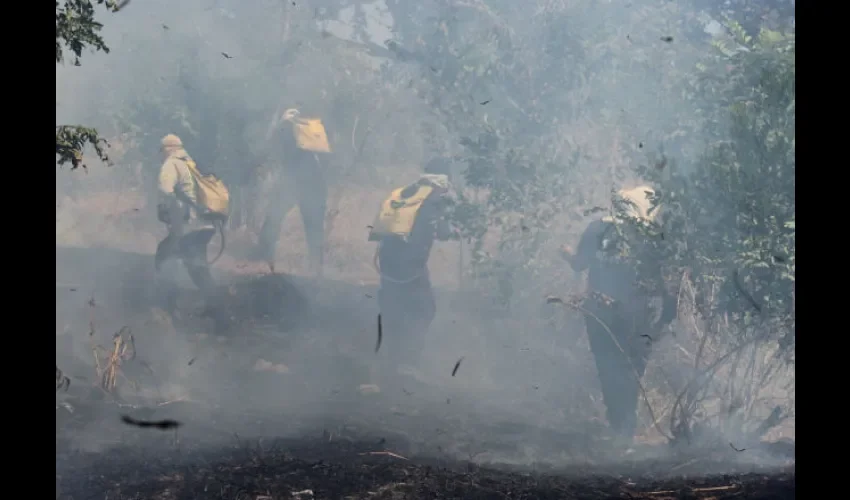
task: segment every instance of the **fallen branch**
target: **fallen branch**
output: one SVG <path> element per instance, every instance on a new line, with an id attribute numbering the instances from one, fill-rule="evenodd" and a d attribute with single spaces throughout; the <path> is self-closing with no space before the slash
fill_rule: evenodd
<path id="1" fill-rule="evenodd" d="M 362 456 L 365 455 L 382 455 L 389 456 L 400 459 L 408 461 L 409 459 L 400 455 L 387 451 L 377 451 L 375 452 L 370 452 L 360 453 L 358 454 Z"/>
<path id="2" fill-rule="evenodd" d="M 741 489 L 740 485 L 732 484 L 734 485 L 698 488 L 688 488 L 688 491 L 695 493 L 703 493 L 727 491 Z M 679 494 L 682 492 L 675 490 L 656 490 L 658 491 L 643 492 L 640 494 L 647 495 L 664 495 Z"/>

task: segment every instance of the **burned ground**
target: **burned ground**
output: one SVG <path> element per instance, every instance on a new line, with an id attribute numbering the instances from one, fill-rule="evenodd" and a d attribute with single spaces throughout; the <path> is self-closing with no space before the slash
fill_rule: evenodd
<path id="1" fill-rule="evenodd" d="M 463 431 L 468 424 L 457 418 L 437 421 L 430 414 L 400 411 L 379 397 L 347 397 L 335 410 L 325 408 L 326 417 L 318 421 L 309 407 L 274 415 L 209 411 L 200 419 L 200 412 L 189 403 L 177 403 L 166 409 L 113 407 L 84 423 L 109 445 L 95 452 L 82 451 L 73 444 L 81 420 L 71 421 L 64 411 L 65 425 L 57 431 L 57 498 L 167 499 L 214 498 L 238 499 L 329 498 L 453 498 L 457 499 L 522 498 L 559 499 L 646 498 L 746 498 L 795 499 L 795 475 L 792 461 L 783 467 L 751 465 L 744 455 L 760 451 L 736 452 L 728 448 L 709 451 L 686 450 L 676 455 L 640 451 L 641 458 L 616 457 L 608 452 L 603 438 L 590 443 L 579 443 L 577 435 L 552 431 L 538 441 L 520 424 L 500 425 L 481 420 L 474 437 Z M 553 466 L 548 459 L 541 463 L 507 464 L 496 457 L 516 455 L 526 440 L 571 454 L 570 464 Z M 182 424 L 178 429 L 162 431 L 125 425 L 118 416 L 128 413 L 145 420 L 178 419 Z M 443 426 L 439 435 L 426 436 L 429 425 Z M 470 442 L 481 435 L 490 436 L 487 441 Z M 458 413 L 470 413 L 470 408 L 461 404 Z M 503 451 L 483 459 L 490 449 Z"/>
<path id="2" fill-rule="evenodd" d="M 57 454 L 57 499 L 102 498 L 194 499 L 201 498 L 254 499 L 311 498 L 433 498 L 476 499 L 509 498 L 562 499 L 649 498 L 736 498 L 795 499 L 795 478 L 793 468 L 783 472 L 754 471 L 716 475 L 703 474 L 708 463 L 686 465 L 673 472 L 670 462 L 623 466 L 618 469 L 586 467 L 545 471 L 519 471 L 490 466 L 403 455 L 400 443 L 374 439 L 357 441 L 344 437 L 323 437 L 242 442 L 235 436 L 233 445 L 214 448 L 191 448 L 172 435 L 170 448 L 155 452 L 126 446 L 97 454 Z"/>
<path id="3" fill-rule="evenodd" d="M 543 429 L 511 419 L 500 422 L 486 416 L 489 412 L 459 395 L 438 405 L 419 386 L 407 406 L 384 394 L 343 393 L 327 394 L 327 400 L 276 411 L 247 404 L 240 412 L 194 401 L 175 401 L 167 405 L 119 406 L 103 397 L 97 409 L 78 404 L 70 414 L 64 407 L 57 408 L 57 499 L 194 499 L 377 498 L 396 499 L 443 498 L 466 499 L 514 498 L 567 499 L 640 498 L 732 498 L 795 499 L 794 459 L 766 461 L 763 449 L 736 451 L 726 446 L 711 450 L 683 450 L 673 454 L 663 446 L 644 446 L 631 456 L 612 451 L 601 428 Z M 167 430 L 130 426 L 120 420 L 124 414 L 145 422 L 177 421 L 181 427 Z M 89 450 L 81 449 L 78 440 L 82 434 Z"/>
<path id="4" fill-rule="evenodd" d="M 489 390 L 472 382 L 481 361 L 470 355 L 453 378 L 451 372 L 463 350 L 443 356 L 440 376 L 389 381 L 373 394 L 360 388 L 371 379 L 368 359 L 374 358 L 375 287 L 330 283 L 318 284 L 274 273 L 251 277 L 229 276 L 220 290 L 218 311 L 226 311 L 225 321 L 202 317 L 203 308 L 188 294 L 183 305 L 193 313 L 163 317 L 156 310 L 141 271 L 150 265 L 147 256 L 110 251 L 57 249 L 57 302 L 72 296 L 77 305 L 69 309 L 75 341 L 88 338 L 89 322 L 105 341 L 132 315 L 146 310 L 133 326 L 141 355 L 122 367 L 128 378 L 146 387 L 173 376 L 190 390 L 170 395 L 160 383 L 155 391 L 139 391 L 124 383 L 114 395 L 106 394 L 85 373 L 91 367 L 58 362 L 72 381 L 67 397 L 57 407 L 57 498 L 164 499 L 215 498 L 237 499 L 330 498 L 795 498 L 794 457 L 784 460 L 756 448 L 738 452 L 725 443 L 714 449 L 669 451 L 666 447 L 646 445 L 628 457 L 613 452 L 603 425 L 596 422 L 566 424 L 542 419 L 559 401 L 545 403 L 544 387 L 525 388 L 526 399 L 515 399 L 518 388 L 508 386 L 518 365 L 537 364 L 528 348 L 498 345 L 521 351 L 515 366 L 501 366 L 506 375 Z M 176 420 L 184 425 L 167 431 L 129 426 L 120 421 L 123 414 L 138 420 Z M 196 351 L 170 349 L 171 359 L 150 359 L 151 352 L 162 352 L 159 342 L 170 339 L 204 348 Z M 207 340 L 196 342 L 188 332 L 210 329 Z M 74 276 L 78 269 L 96 269 L 103 273 Z M 119 280 L 110 269 L 125 269 Z M 293 314 L 308 316 L 292 324 Z M 141 362 L 149 361 L 154 377 Z"/>

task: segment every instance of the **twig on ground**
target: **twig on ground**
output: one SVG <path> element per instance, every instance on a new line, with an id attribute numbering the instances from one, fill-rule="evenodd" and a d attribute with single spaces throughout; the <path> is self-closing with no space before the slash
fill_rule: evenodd
<path id="1" fill-rule="evenodd" d="M 160 407 L 175 403 L 189 401 L 187 397 L 181 397 L 176 399 L 162 402 L 156 404 Z"/>
<path id="2" fill-rule="evenodd" d="M 727 491 L 731 490 L 740 489 L 740 485 L 732 484 L 732 485 L 712 487 L 694 488 L 688 488 L 688 491 L 692 493 L 703 493 Z M 670 495 L 679 494 L 681 491 L 673 490 L 656 490 L 658 491 L 643 492 L 640 494 L 647 495 Z"/>
<path id="3" fill-rule="evenodd" d="M 374 452 L 370 452 L 360 453 L 358 454 L 362 456 L 365 455 L 380 455 L 389 456 L 400 459 L 408 461 L 409 459 L 400 455 L 394 453 L 389 451 L 378 451 Z"/>
<path id="4" fill-rule="evenodd" d="M 672 472 L 680 469 L 694 464 L 702 460 L 701 458 L 694 458 L 687 461 L 677 465 L 673 467 L 668 472 Z"/>

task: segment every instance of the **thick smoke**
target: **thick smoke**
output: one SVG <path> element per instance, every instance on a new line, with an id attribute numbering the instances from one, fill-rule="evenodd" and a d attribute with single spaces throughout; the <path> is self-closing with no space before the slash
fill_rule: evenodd
<path id="1" fill-rule="evenodd" d="M 605 417 L 596 374 L 580 315 L 545 301 L 548 295 L 566 296 L 582 290 L 582 279 L 557 261 L 557 246 L 574 243 L 587 221 L 580 207 L 607 206 L 611 188 L 633 174 L 632 167 L 664 154 L 683 163 L 704 144 L 699 132 L 671 129 L 689 111 L 673 77 L 691 69 L 709 44 L 708 22 L 688 3 L 646 0 L 623 2 L 503 2 L 496 14 L 483 2 L 467 8 L 438 4 L 388 8 L 382 1 L 336 10 L 306 2 L 161 1 L 133 1 L 118 14 L 99 13 L 110 53 L 83 54 L 82 66 L 57 66 L 57 123 L 90 124 L 112 141 L 113 166 L 92 165 L 88 171 L 57 171 L 57 359 L 72 381 L 71 394 L 82 394 L 95 377 L 92 343 L 112 349 L 112 335 L 127 325 L 134 336 L 138 359 L 127 363 L 127 377 L 140 384 L 138 393 L 124 383 L 121 394 L 133 404 L 166 403 L 152 411 L 157 416 L 217 424 L 203 436 L 208 445 L 216 437 L 303 434 L 348 423 L 370 432 L 395 432 L 416 438 L 421 452 L 527 465 L 535 462 L 572 463 L 595 450 L 594 435 L 604 436 Z M 518 117 L 541 112 L 541 142 L 524 152 L 532 161 L 560 163 L 568 188 L 537 258 L 558 268 L 557 274 L 516 277 L 509 308 L 494 316 L 495 290 L 459 277 L 458 269 L 475 258 L 469 243 L 436 243 L 430 265 L 438 303 L 438 314 L 408 385 L 375 385 L 387 359 L 383 349 L 376 353 L 377 279 L 366 229 L 386 192 L 415 179 L 421 165 L 433 154 L 463 154 L 458 134 L 502 126 Z M 269 286 L 287 286 L 293 302 L 266 307 L 265 313 L 283 317 L 295 326 L 285 332 L 263 327 L 233 337 L 220 334 L 210 318 L 171 318 L 156 307 L 151 256 L 165 230 L 156 223 L 153 180 L 161 161 L 157 142 L 165 133 L 179 133 L 193 156 L 220 169 L 244 199 L 257 198 L 258 221 L 272 196 L 285 196 L 269 188 L 276 164 L 264 135 L 275 110 L 297 105 L 325 118 L 337 151 L 328 171 L 331 198 L 326 278 L 318 283 L 305 275 L 306 249 L 298 215 L 293 212 L 284 223 L 274 277 L 264 263 L 244 263 L 253 235 L 243 228 L 232 231 L 227 254 L 214 271 L 221 284 L 240 290 L 246 274 L 263 275 Z M 464 30 L 481 41 L 479 60 L 523 60 L 528 68 L 541 68 L 534 81 L 549 88 L 523 89 L 515 82 L 481 79 L 473 89 L 443 88 L 427 75 L 435 47 L 406 45 L 410 58 L 384 44 L 402 27 L 391 12 L 415 12 L 415 21 Z M 465 123 L 443 123 L 432 96 L 470 93 Z M 99 449 L 106 446 L 93 423 L 76 437 L 79 447 Z M 647 442 L 661 439 L 642 400 L 639 419 Z M 203 306 L 187 292 L 182 314 L 202 314 Z M 493 40 L 494 33 L 510 33 L 511 46 Z M 675 341 L 667 338 L 656 349 L 675 350 Z M 210 151 L 210 134 L 217 134 L 218 151 Z M 400 341 L 392 332 L 383 332 L 385 343 Z M 666 404 L 662 394 L 648 394 L 646 399 Z M 249 297 L 241 307 L 265 308 Z M 540 102 L 521 97 L 537 92 Z M 492 241 L 481 252 L 496 252 Z M 667 377 L 678 377 L 674 363 Z M 173 325 L 192 324 L 191 332 Z"/>

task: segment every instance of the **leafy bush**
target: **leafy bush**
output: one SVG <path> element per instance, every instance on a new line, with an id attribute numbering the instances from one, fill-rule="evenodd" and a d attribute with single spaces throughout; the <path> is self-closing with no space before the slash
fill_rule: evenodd
<path id="1" fill-rule="evenodd" d="M 699 290 L 700 312 L 707 318 L 729 313 L 739 322 L 741 335 L 753 335 L 767 327 L 772 339 L 781 339 L 785 347 L 792 347 L 794 339 L 795 212 L 795 35 L 763 30 L 758 38 L 749 37 L 733 21 L 730 25 L 731 37 L 714 42 L 715 53 L 700 65 L 692 84 L 692 92 L 704 98 L 698 112 L 709 140 L 705 150 L 690 169 L 682 168 L 675 162 L 659 159 L 639 168 L 640 175 L 657 187 L 657 201 L 663 205 L 663 238 L 654 239 L 657 252 L 664 256 L 672 280 L 687 273 Z"/>
<path id="2" fill-rule="evenodd" d="M 795 321 L 795 35 L 763 30 L 756 39 L 746 34 L 738 24 L 729 21 L 730 36 L 714 42 L 712 55 L 697 66 L 697 73 L 690 83 L 690 91 L 700 104 L 696 112 L 709 139 L 704 152 L 688 170 L 661 156 L 638 169 L 641 176 L 657 187 L 655 203 L 662 214 L 660 227 L 639 227 L 665 261 L 668 280 L 677 289 L 680 303 L 677 345 L 690 342 L 687 359 L 673 352 L 688 368 L 684 383 L 672 388 L 672 406 L 668 407 L 672 440 L 679 442 L 723 437 L 752 443 L 793 414 Z M 776 406 L 776 390 L 786 399 Z"/>
<path id="3" fill-rule="evenodd" d="M 684 134 L 705 139 L 700 154 L 677 161 L 660 151 L 648 156 L 647 165 L 634 167 L 636 176 L 656 188 L 656 200 L 661 206 L 660 226 L 634 226 L 663 260 L 669 288 L 676 290 L 681 306 L 676 349 L 689 353 L 684 359 L 678 353 L 658 352 L 655 366 L 672 364 L 685 371 L 685 383 L 668 385 L 667 409 L 653 413 L 670 417 L 670 439 L 687 442 L 707 426 L 724 435 L 750 439 L 762 435 L 791 415 L 793 400 L 764 416 L 757 411 L 766 391 L 775 389 L 776 377 L 790 375 L 793 387 L 793 368 L 784 364 L 794 357 L 795 181 L 794 94 L 795 35 L 765 30 L 753 39 L 736 22 L 728 21 L 729 36 L 715 40 L 691 73 L 678 71 L 679 79 L 669 88 L 687 112 L 674 113 L 679 121 L 669 125 L 670 137 Z M 480 290 L 507 306 L 526 300 L 539 301 L 559 274 L 560 264 L 541 250 L 555 239 L 559 228 L 575 214 L 575 205 L 587 203 L 588 166 L 583 151 L 574 144 L 570 157 L 547 162 L 532 134 L 521 135 L 530 145 L 523 148 L 507 128 L 488 127 L 475 138 L 462 138 L 465 188 L 455 208 L 455 221 L 472 247 L 471 271 Z M 484 250 L 485 236 L 496 231 L 498 241 L 490 252 Z M 611 210 L 628 219 L 612 198 Z M 597 172 L 593 181 L 605 183 L 605 176 Z M 682 151 L 695 151 L 693 139 Z M 631 229 L 626 228 L 625 239 L 635 236 Z M 582 209 L 583 216 L 601 208 Z"/>

